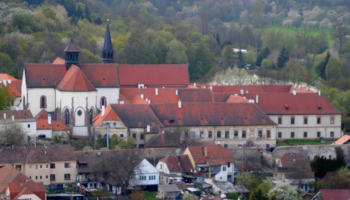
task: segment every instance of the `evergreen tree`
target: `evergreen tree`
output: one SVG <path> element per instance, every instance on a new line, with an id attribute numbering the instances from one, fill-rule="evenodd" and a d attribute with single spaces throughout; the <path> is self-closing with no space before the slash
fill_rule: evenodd
<path id="1" fill-rule="evenodd" d="M 88 21 L 91 22 L 91 12 L 90 8 L 86 5 L 85 10 L 85 15 L 86 19 L 90 20 Z"/>
<path id="2" fill-rule="evenodd" d="M 219 33 L 217 33 L 216 36 L 216 40 L 219 45 L 221 45 L 220 40 Z"/>
<path id="3" fill-rule="evenodd" d="M 281 69 L 285 66 L 285 63 L 289 60 L 289 56 L 285 48 L 283 47 L 281 52 L 278 58 L 277 63 L 277 67 Z"/>
<path id="4" fill-rule="evenodd" d="M 243 55 L 240 47 L 238 54 L 238 67 L 241 67 L 239 68 L 243 67 Z"/>
<path id="5" fill-rule="evenodd" d="M 83 14 L 82 10 L 80 6 L 78 6 L 76 11 L 75 16 L 80 19 L 83 18 Z"/>
<path id="6" fill-rule="evenodd" d="M 326 78 L 325 73 L 326 67 L 328 63 L 330 56 L 330 54 L 328 50 L 326 58 L 316 66 L 316 72 L 318 75 L 319 76 L 323 78 L 324 79 Z"/>
<path id="7" fill-rule="evenodd" d="M 267 57 L 269 53 L 269 49 L 266 47 L 265 47 L 262 52 L 260 52 L 256 60 L 256 64 L 254 65 L 258 66 L 262 66 L 261 65 L 262 60 L 266 58 Z"/>
<path id="8" fill-rule="evenodd" d="M 256 200 L 253 190 L 250 194 L 249 199 L 250 200 Z"/>
<path id="9" fill-rule="evenodd" d="M 64 4 L 63 4 L 68 13 L 68 15 L 69 17 L 75 15 L 76 11 L 75 9 L 75 5 L 73 1 L 74 0 L 64 0 Z"/>
<path id="10" fill-rule="evenodd" d="M 258 192 L 258 200 L 263 200 L 263 195 L 261 189 L 259 189 Z"/>

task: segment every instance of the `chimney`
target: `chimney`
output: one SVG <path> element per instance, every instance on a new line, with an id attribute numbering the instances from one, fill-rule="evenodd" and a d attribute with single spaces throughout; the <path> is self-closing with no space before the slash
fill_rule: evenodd
<path id="1" fill-rule="evenodd" d="M 147 125 L 147 133 L 150 133 L 150 125 Z"/>
<path id="2" fill-rule="evenodd" d="M 45 150 L 44 152 L 45 156 L 47 153 Z"/>
<path id="3" fill-rule="evenodd" d="M 25 150 L 26 148 L 26 144 L 24 142 L 23 146 Z"/>
<path id="4" fill-rule="evenodd" d="M 16 111 L 19 111 L 19 109 L 17 105 L 16 107 Z"/>
<path id="5" fill-rule="evenodd" d="M 299 85 L 299 91 L 301 89 L 301 85 Z"/>
<path id="6" fill-rule="evenodd" d="M 12 115 L 12 120 L 14 123 L 15 120 L 14 115 Z"/>
<path id="7" fill-rule="evenodd" d="M 293 89 L 293 96 L 296 96 L 296 89 Z"/>
<path id="8" fill-rule="evenodd" d="M 48 124 L 51 125 L 51 114 L 48 114 Z"/>
<path id="9" fill-rule="evenodd" d="M 319 89 L 318 94 L 319 98 L 321 95 L 321 91 Z"/>
<path id="10" fill-rule="evenodd" d="M 192 85 L 196 87 L 196 83 L 195 83 Z"/>
<path id="11" fill-rule="evenodd" d="M 307 92 L 309 89 L 309 87 L 307 87 Z"/>
<path id="12" fill-rule="evenodd" d="M 158 88 L 156 88 L 155 91 L 155 95 L 158 96 Z"/>
<path id="13" fill-rule="evenodd" d="M 3 81 L 3 82 L 6 87 L 7 83 L 6 79 L 3 80 Z"/>
<path id="14" fill-rule="evenodd" d="M 244 89 L 239 90 L 241 91 L 241 95 L 244 95 Z"/>
<path id="15" fill-rule="evenodd" d="M 256 104 L 258 104 L 258 93 L 256 96 Z"/>
<path id="16" fill-rule="evenodd" d="M 3 114 L 4 118 L 3 116 L 4 120 L 6 120 L 6 113 Z"/>
<path id="17" fill-rule="evenodd" d="M 207 147 L 205 147 L 204 150 L 204 156 L 207 157 L 208 157 L 207 151 Z"/>
<path id="18" fill-rule="evenodd" d="M 8 79 L 8 84 L 11 85 L 11 79 Z"/>
<path id="19" fill-rule="evenodd" d="M 210 90 L 212 90 L 212 86 L 210 86 Z"/>
<path id="20" fill-rule="evenodd" d="M 177 97 L 178 95 L 178 90 L 175 91 L 176 95 Z"/>
<path id="21" fill-rule="evenodd" d="M 146 103 L 148 103 L 148 98 L 145 99 Z"/>
<path id="22" fill-rule="evenodd" d="M 11 146 L 8 142 L 5 146 L 6 149 L 11 149 Z"/>
<path id="23" fill-rule="evenodd" d="M 148 104 L 151 104 L 151 100 L 148 100 Z"/>
<path id="24" fill-rule="evenodd" d="M 144 99 L 144 95 L 142 94 L 139 96 L 143 99 Z"/>
<path id="25" fill-rule="evenodd" d="M 181 106 L 181 100 L 179 98 L 178 104 L 178 108 L 181 109 L 182 104 Z"/>
<path id="26" fill-rule="evenodd" d="M 105 114 L 105 106 L 103 104 L 102 109 L 102 118 Z"/>
<path id="27" fill-rule="evenodd" d="M 299 85 L 297 83 L 296 82 L 294 89 L 295 88 Z"/>

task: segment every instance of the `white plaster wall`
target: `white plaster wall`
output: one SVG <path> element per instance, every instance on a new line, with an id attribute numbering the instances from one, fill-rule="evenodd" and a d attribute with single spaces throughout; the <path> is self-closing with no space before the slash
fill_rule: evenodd
<path id="1" fill-rule="evenodd" d="M 270 119 L 277 123 L 277 140 L 278 138 L 278 132 L 282 132 L 282 139 L 291 139 L 291 132 L 295 132 L 295 139 L 304 139 L 304 132 L 308 133 L 307 138 L 312 139 L 317 138 L 317 132 L 321 132 L 321 137 L 330 138 L 330 131 L 334 132 L 334 138 L 338 138 L 342 136 L 341 129 L 341 115 L 320 115 L 321 119 L 321 123 L 317 124 L 317 115 L 294 115 L 295 119 L 295 124 L 291 124 L 291 115 L 282 115 L 282 124 L 278 124 L 278 115 L 269 115 Z M 304 116 L 308 116 L 308 123 L 304 125 Z M 334 124 L 330 124 L 331 116 L 334 116 Z"/>
<path id="2" fill-rule="evenodd" d="M 33 194 L 24 194 L 22 195 L 16 199 L 24 199 L 37 200 L 41 200 L 37 195 Z"/>
<path id="3" fill-rule="evenodd" d="M 166 174 L 169 174 L 170 172 L 165 162 L 160 161 L 160 163 L 159 161 L 156 167 L 157 170 L 159 170 L 159 172 L 162 172 Z"/>
<path id="4" fill-rule="evenodd" d="M 119 97 L 119 88 L 96 88 L 97 90 L 97 98 L 96 100 L 97 104 L 97 108 L 101 109 L 100 102 L 101 97 L 105 96 L 107 100 L 107 104 L 114 103 L 118 103 Z"/>
<path id="5" fill-rule="evenodd" d="M 221 165 L 221 171 L 217 174 L 215 176 L 215 181 L 227 181 L 228 170 L 227 165 Z M 223 171 L 223 168 L 226 167 L 226 171 Z"/>
<path id="6" fill-rule="evenodd" d="M 32 114 L 34 117 L 40 112 L 42 108 L 40 108 L 40 97 L 43 95 L 47 96 L 46 97 L 47 103 L 47 107 L 44 109 L 49 112 L 54 112 L 55 110 L 55 89 L 53 88 L 28 88 L 28 98 L 29 105 L 28 109 L 31 110 Z"/>
<path id="7" fill-rule="evenodd" d="M 156 167 L 155 167 L 145 159 L 143 159 L 139 166 L 139 170 L 135 172 L 136 174 L 135 176 L 137 185 L 159 185 L 159 172 Z M 146 176 L 146 180 L 139 180 L 140 175 L 141 176 Z M 155 180 L 149 180 L 149 176 L 155 176 Z M 135 184 L 134 182 L 133 184 Z"/>
<path id="8" fill-rule="evenodd" d="M 25 130 L 27 131 L 27 135 L 31 136 L 32 135 L 36 135 L 37 129 L 36 125 L 36 121 L 31 121 L 29 122 L 20 122 L 22 126 L 24 129 Z M 30 128 L 28 128 L 28 123 L 30 126 Z"/>
<path id="9" fill-rule="evenodd" d="M 37 132 L 36 136 L 43 135 L 45 135 L 46 138 L 50 138 L 51 140 L 52 136 L 52 130 L 37 130 Z"/>

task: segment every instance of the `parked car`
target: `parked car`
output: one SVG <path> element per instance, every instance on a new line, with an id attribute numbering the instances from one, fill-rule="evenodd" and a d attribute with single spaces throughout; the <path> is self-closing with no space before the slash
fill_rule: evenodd
<path id="1" fill-rule="evenodd" d="M 238 169 L 234 169 L 234 175 L 237 175 L 239 171 Z"/>
<path id="2" fill-rule="evenodd" d="M 245 69 L 248 70 L 255 70 L 256 67 L 254 65 L 248 64 L 246 66 L 245 64 Z"/>

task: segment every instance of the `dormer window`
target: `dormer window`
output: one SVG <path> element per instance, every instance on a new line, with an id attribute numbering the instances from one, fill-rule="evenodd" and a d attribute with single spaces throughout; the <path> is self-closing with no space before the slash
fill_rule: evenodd
<path id="1" fill-rule="evenodd" d="M 170 124 L 174 124 L 174 120 L 173 119 L 169 119 L 171 120 L 168 120 Z"/>
<path id="2" fill-rule="evenodd" d="M 139 83 L 138 81 L 138 88 L 145 88 L 144 84 L 140 81 Z"/>

